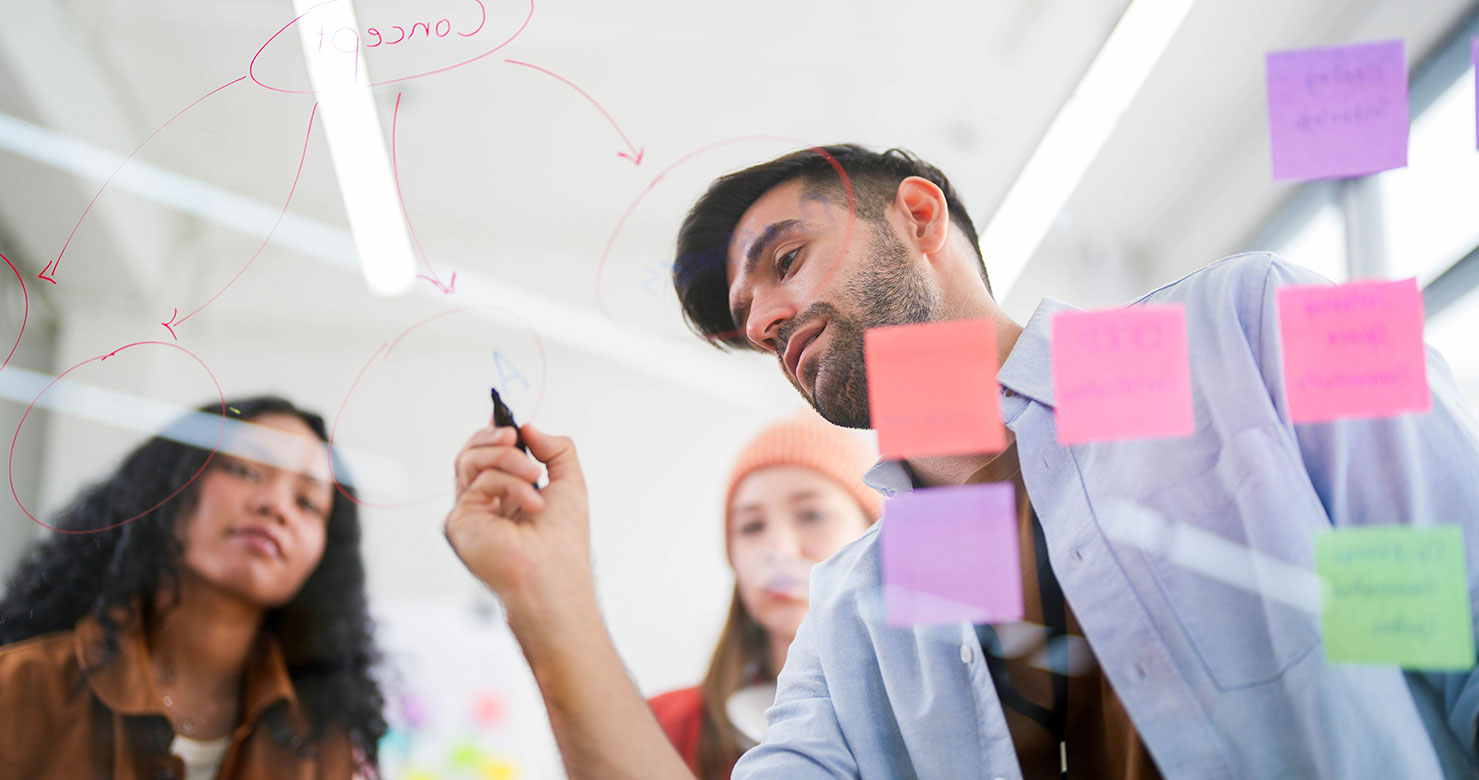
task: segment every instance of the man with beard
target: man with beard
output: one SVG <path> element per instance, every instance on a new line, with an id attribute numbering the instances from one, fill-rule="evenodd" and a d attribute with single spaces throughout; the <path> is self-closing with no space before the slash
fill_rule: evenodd
<path id="1" fill-rule="evenodd" d="M 740 759 L 735 777 L 1113 777 L 1432 777 L 1475 772 L 1479 680 L 1473 672 L 1405 672 L 1393 667 L 1327 663 L 1316 615 L 1285 590 L 1310 580 L 1315 535 L 1334 526 L 1460 523 L 1471 540 L 1479 529 L 1479 441 L 1442 358 L 1429 351 L 1430 413 L 1293 425 L 1285 400 L 1275 293 L 1283 285 L 1320 283 L 1319 277 L 1264 253 L 1228 257 L 1137 301 L 1185 307 L 1197 428 L 1190 437 L 1061 446 L 1056 437 L 1049 355 L 1050 319 L 1070 306 L 1045 300 L 1023 327 L 1008 319 L 994 301 L 970 219 L 941 172 L 905 153 L 842 145 L 796 153 L 718 179 L 692 209 L 680 232 L 673 281 L 695 331 L 723 345 L 771 352 L 792 384 L 828 420 L 851 428 L 870 425 L 862 334 L 871 327 L 964 319 L 993 321 L 1008 445 L 1004 452 L 880 462 L 866 479 L 886 495 L 926 487 L 1005 481 L 1015 486 L 1026 621 L 1011 626 L 887 628 L 883 622 L 877 528 L 815 570 L 810 613 L 790 649 L 763 743 Z M 539 682 L 572 777 L 683 777 L 610 646 L 590 586 L 584 491 L 570 442 L 525 429 L 532 454 L 550 467 L 550 485 L 537 493 L 528 482 L 538 470 L 515 450 L 512 430 L 483 429 L 457 458 L 459 500 L 447 522 L 448 538 L 474 573 L 499 591 Z"/>

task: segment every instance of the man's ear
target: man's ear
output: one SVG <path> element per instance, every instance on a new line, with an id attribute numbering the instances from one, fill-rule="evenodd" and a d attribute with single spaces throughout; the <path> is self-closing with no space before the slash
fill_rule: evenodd
<path id="1" fill-rule="evenodd" d="M 926 255 L 933 255 L 943 250 L 948 240 L 950 230 L 948 206 L 944 193 L 934 183 L 917 176 L 909 176 L 899 183 L 893 206 L 905 229 L 905 236 L 915 249 Z"/>

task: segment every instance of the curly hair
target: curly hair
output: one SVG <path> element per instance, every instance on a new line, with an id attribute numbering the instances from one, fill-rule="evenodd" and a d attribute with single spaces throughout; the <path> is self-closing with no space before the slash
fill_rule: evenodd
<path id="1" fill-rule="evenodd" d="M 173 441 L 165 433 L 137 446 L 108 477 L 81 492 L 52 525 L 60 531 L 33 546 L 11 576 L 0 601 L 0 645 L 46 633 L 70 629 L 85 615 L 92 615 L 103 628 L 108 653 L 119 651 L 118 637 L 127 625 L 117 618 L 122 613 L 138 619 L 135 609 L 166 587 L 177 594 L 183 546 L 175 534 L 175 522 L 195 507 L 199 482 L 190 480 L 214 457 L 211 451 Z M 264 627 L 280 643 L 294 689 L 311 726 L 308 735 L 297 734 L 290 726 L 285 707 L 277 707 L 264 714 L 264 724 L 278 744 L 307 754 L 332 726 L 343 729 L 371 772 L 378 764 L 377 746 L 387 727 L 383 716 L 384 698 L 373 672 L 380 659 L 367 606 L 357 507 L 347 486 L 340 484 L 329 515 L 323 558 L 292 601 L 265 614 Z M 278 397 L 266 396 L 227 401 L 231 417 L 246 420 L 269 413 L 290 414 L 306 423 L 322 441 L 328 439 L 323 419 Z M 225 411 L 214 402 L 197 410 L 214 415 Z M 336 462 L 335 474 L 345 473 Z"/>

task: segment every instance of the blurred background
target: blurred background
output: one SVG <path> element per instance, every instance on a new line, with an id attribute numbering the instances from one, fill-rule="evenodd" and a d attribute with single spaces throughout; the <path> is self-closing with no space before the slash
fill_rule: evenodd
<path id="1" fill-rule="evenodd" d="M 1023 322 L 1044 296 L 1091 308 L 1123 303 L 1230 253 L 1272 249 L 1335 280 L 1415 277 L 1424 290 L 1429 340 L 1444 352 L 1471 403 L 1479 402 L 1479 166 L 1470 39 L 1479 34 L 1479 5 L 1465 0 L 950 0 L 927 2 L 606 3 L 587 0 L 359 0 L 328 3 L 77 0 L 43 3 L 4 0 L 0 23 L 0 255 L 0 337 L 0 418 L 12 495 L 0 502 L 0 576 L 58 507 L 181 407 L 262 392 L 283 394 L 328 418 L 363 500 L 371 594 L 392 659 L 394 725 L 383 754 L 391 777 L 550 777 L 560 772 L 537 693 L 493 599 L 459 565 L 440 533 L 451 499 L 451 456 L 490 412 L 486 388 L 497 385 L 521 419 L 576 438 L 589 477 L 597 584 L 614 639 L 645 695 L 698 682 L 733 588 L 724 557 L 721 496 L 732 461 L 749 435 L 803 405 L 765 357 L 723 355 L 685 332 L 668 277 L 675 230 L 687 207 L 712 177 L 803 145 L 850 141 L 911 149 L 948 173 L 986 238 L 988 268 L 1008 312 Z M 1409 167 L 1363 178 L 1304 183 L 1272 181 L 1264 77 L 1265 52 L 1399 38 L 1407 43 L 1412 117 Z"/>

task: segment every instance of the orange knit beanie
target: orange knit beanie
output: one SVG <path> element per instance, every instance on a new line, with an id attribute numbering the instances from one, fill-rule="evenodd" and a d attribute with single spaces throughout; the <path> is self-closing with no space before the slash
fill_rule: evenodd
<path id="1" fill-rule="evenodd" d="M 724 501 L 726 555 L 729 555 L 728 512 L 735 492 L 742 479 L 755 471 L 774 466 L 797 466 L 813 470 L 833 480 L 855 498 L 867 514 L 870 524 L 880 516 L 882 509 L 882 496 L 862 482 L 861 477 L 876 460 L 869 447 L 852 434 L 811 414 L 807 413 L 771 425 L 750 441 L 737 460 L 730 477 Z"/>

